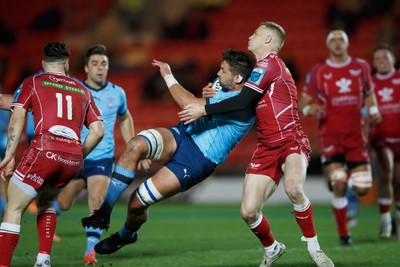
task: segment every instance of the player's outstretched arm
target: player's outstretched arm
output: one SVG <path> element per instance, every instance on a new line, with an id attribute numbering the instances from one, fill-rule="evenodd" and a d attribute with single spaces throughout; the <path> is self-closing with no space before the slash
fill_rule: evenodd
<path id="1" fill-rule="evenodd" d="M 188 91 L 182 87 L 174 77 L 171 70 L 169 65 L 167 63 L 159 61 L 154 59 L 152 65 L 158 68 L 167 85 L 172 96 L 176 103 L 182 108 L 191 103 L 196 103 L 205 104 L 206 102 L 204 98 L 198 98 Z"/>
<path id="2" fill-rule="evenodd" d="M 82 146 L 83 152 L 83 157 L 85 157 L 94 149 L 96 145 L 100 142 L 104 135 L 104 126 L 102 121 L 93 121 L 89 126 L 89 132 Z"/>

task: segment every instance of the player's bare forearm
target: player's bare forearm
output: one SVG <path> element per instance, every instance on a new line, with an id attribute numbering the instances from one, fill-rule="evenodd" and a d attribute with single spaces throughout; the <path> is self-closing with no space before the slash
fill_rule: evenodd
<path id="1" fill-rule="evenodd" d="M 9 124 L 8 130 L 6 154 L 13 156 L 15 155 L 18 145 L 20 141 L 24 126 L 25 121 L 26 111 L 25 109 L 19 107 L 15 107 L 10 119 Z"/>
<path id="2" fill-rule="evenodd" d="M 133 119 L 128 109 L 127 111 L 124 115 L 120 116 L 118 116 L 118 118 L 120 126 L 120 130 L 122 135 L 125 142 L 126 143 L 127 143 L 133 138 L 135 133 L 134 130 L 134 124 Z"/>
<path id="3" fill-rule="evenodd" d="M 101 140 L 103 138 L 104 134 L 104 126 L 102 122 L 103 121 L 96 121 L 92 123 L 91 123 L 89 127 L 89 133 L 86 138 L 82 146 L 83 154 L 84 159 L 96 146 Z"/>
<path id="4" fill-rule="evenodd" d="M 166 63 L 154 59 L 152 65 L 158 68 L 168 87 L 171 94 L 171 95 L 176 103 L 182 108 L 191 103 L 204 103 L 205 105 L 205 99 L 203 98 L 198 98 L 184 88 L 178 83 L 173 76 L 170 66 Z"/>

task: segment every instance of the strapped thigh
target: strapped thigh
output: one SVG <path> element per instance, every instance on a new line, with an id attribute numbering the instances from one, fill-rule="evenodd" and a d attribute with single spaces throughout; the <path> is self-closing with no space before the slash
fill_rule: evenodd
<path id="1" fill-rule="evenodd" d="M 161 135 L 157 130 L 153 129 L 148 129 L 150 130 L 144 130 L 139 133 L 138 132 L 138 136 L 143 137 L 146 141 L 148 145 L 148 151 L 146 157 L 148 159 L 156 160 L 160 159 L 163 149 L 163 139 Z"/>

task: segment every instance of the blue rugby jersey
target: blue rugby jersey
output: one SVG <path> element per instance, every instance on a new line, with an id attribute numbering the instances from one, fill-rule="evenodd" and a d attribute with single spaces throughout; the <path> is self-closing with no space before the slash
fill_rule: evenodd
<path id="1" fill-rule="evenodd" d="M 204 116 L 189 125 L 187 131 L 202 152 L 204 156 L 216 164 L 221 164 L 227 157 L 230 152 L 250 130 L 255 120 L 254 108 L 250 106 L 243 110 L 210 116 Z M 221 88 L 212 98 L 207 99 L 207 104 L 215 103 L 234 96 L 240 93 L 239 91 L 231 92 Z"/>
<path id="2" fill-rule="evenodd" d="M 98 90 L 93 89 L 84 82 L 82 82 L 90 91 L 92 94 L 96 105 L 100 111 L 103 119 L 104 127 L 104 136 L 100 143 L 95 147 L 85 159 L 86 160 L 96 160 L 114 157 L 114 149 L 115 145 L 114 134 L 114 128 L 117 116 L 124 115 L 127 111 L 127 103 L 125 91 L 120 87 L 109 82 L 102 88 Z M 84 126 L 81 133 L 82 142 L 84 141 L 90 131 Z"/>

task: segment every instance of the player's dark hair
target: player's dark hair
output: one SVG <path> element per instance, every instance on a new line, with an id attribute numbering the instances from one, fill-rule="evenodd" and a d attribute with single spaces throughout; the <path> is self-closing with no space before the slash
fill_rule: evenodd
<path id="1" fill-rule="evenodd" d="M 228 63 L 230 67 L 230 71 L 234 74 L 240 74 L 243 78 L 243 82 L 247 80 L 249 78 L 252 71 L 254 65 L 254 61 L 252 56 L 249 54 L 243 51 L 237 50 L 225 50 L 222 54 L 222 60 Z"/>
<path id="2" fill-rule="evenodd" d="M 107 50 L 106 46 L 105 46 L 101 44 L 97 44 L 88 48 L 85 54 L 84 59 L 84 64 L 85 66 L 88 65 L 90 57 L 93 55 L 103 55 L 108 57 Z"/>
<path id="3" fill-rule="evenodd" d="M 44 48 L 44 61 L 50 63 L 65 61 L 69 59 L 70 57 L 70 53 L 68 48 L 65 43 L 59 42 L 51 42 L 53 43 L 48 43 Z"/>
<path id="4" fill-rule="evenodd" d="M 375 54 L 376 51 L 381 50 L 385 50 L 389 52 L 393 57 L 395 57 L 393 47 L 391 45 L 387 44 L 380 44 L 376 46 L 373 50 L 373 54 Z"/>

